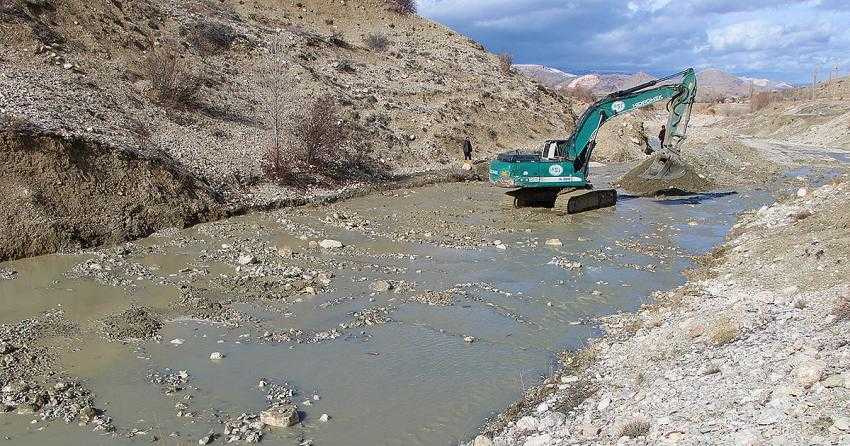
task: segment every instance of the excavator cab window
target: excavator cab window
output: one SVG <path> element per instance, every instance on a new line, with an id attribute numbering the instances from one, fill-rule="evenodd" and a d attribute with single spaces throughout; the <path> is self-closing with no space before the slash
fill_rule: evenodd
<path id="1" fill-rule="evenodd" d="M 560 158 L 558 151 L 558 144 L 554 141 L 550 141 L 545 144 L 543 150 L 542 159 L 549 160 Z"/>
<path id="2" fill-rule="evenodd" d="M 559 140 L 552 140 L 546 142 L 543 146 L 541 153 L 541 159 L 550 161 L 555 160 L 564 160 L 566 153 L 567 141 Z"/>

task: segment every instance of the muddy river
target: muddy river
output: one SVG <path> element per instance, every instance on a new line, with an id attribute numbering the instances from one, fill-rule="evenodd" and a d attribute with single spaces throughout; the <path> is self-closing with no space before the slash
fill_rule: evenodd
<path id="1" fill-rule="evenodd" d="M 617 207 L 571 216 L 556 210 L 514 209 L 502 191 L 477 182 L 388 192 L 326 206 L 283 210 L 159 233 L 134 243 L 69 255 L 54 255 L 0 264 L 3 269 L 17 273 L 0 280 L 0 323 L 13 323 L 51 311 L 67 323 L 39 338 L 38 343 L 51 347 L 55 376 L 77 378 L 94 393 L 96 402 L 114 421 L 116 432 L 106 433 L 58 421 L 47 423 L 32 415 L 0 414 L 0 436 L 17 445 L 82 445 L 150 442 L 154 437 L 162 444 L 195 444 L 210 432 L 222 432 L 222 422 L 245 413 L 258 414 L 283 392 L 302 411 L 302 424 L 288 429 L 266 429 L 262 442 L 285 445 L 452 445 L 471 438 L 484 419 L 499 411 L 555 367 L 559 351 L 576 348 L 598 333 L 591 321 L 596 316 L 635 309 L 652 299 L 653 292 L 681 284 L 693 257 L 720 243 L 739 212 L 770 202 L 767 192 L 719 193 L 663 200 L 622 197 Z M 164 324 L 150 329 L 124 310 L 139 307 Z M 317 247 L 322 240 L 340 241 L 343 247 Z"/>

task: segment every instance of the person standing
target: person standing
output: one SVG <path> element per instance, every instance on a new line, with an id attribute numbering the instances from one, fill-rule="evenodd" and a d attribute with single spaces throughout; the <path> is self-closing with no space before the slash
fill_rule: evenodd
<path id="1" fill-rule="evenodd" d="M 471 161 L 472 159 L 472 146 L 471 141 L 467 138 L 465 138 L 463 142 L 463 148 L 464 160 L 467 161 Z"/>
<path id="2" fill-rule="evenodd" d="M 664 140 L 666 136 L 666 125 L 662 125 L 658 136 L 660 141 L 660 145 L 663 149 L 664 144 Z"/>

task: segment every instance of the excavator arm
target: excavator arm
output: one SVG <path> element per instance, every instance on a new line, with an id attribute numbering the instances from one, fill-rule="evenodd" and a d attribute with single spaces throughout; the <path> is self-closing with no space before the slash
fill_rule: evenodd
<path id="1" fill-rule="evenodd" d="M 670 158 L 678 156 L 681 145 L 685 138 L 692 107 L 696 96 L 696 77 L 693 69 L 690 68 L 676 74 L 642 84 L 632 88 L 610 94 L 589 107 L 576 123 L 576 130 L 563 146 L 563 155 L 574 161 L 576 171 L 585 170 L 590 160 L 595 144 L 596 135 L 600 127 L 613 117 L 666 100 L 669 114 L 665 139 L 662 143 L 662 149 L 658 154 L 659 158 Z M 675 83 L 667 82 L 678 78 L 682 79 Z"/>

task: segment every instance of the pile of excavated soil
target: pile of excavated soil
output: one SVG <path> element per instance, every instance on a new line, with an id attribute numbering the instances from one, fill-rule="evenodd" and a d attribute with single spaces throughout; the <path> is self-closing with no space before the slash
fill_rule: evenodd
<path id="1" fill-rule="evenodd" d="M 155 316 L 143 309 L 139 308 L 130 308 L 119 314 L 113 315 L 106 318 L 102 321 L 104 330 L 108 337 L 115 340 L 136 339 L 146 339 L 154 337 L 163 326 L 162 322 Z"/>
<path id="2" fill-rule="evenodd" d="M 642 196 L 651 196 L 676 194 L 700 193 L 709 191 L 714 188 L 714 184 L 709 180 L 698 173 L 692 166 L 685 164 L 686 168 L 685 175 L 680 178 L 668 181 L 656 180 L 648 180 L 640 177 L 653 163 L 655 157 L 650 157 L 628 172 L 616 181 L 615 185 L 635 195 Z"/>

